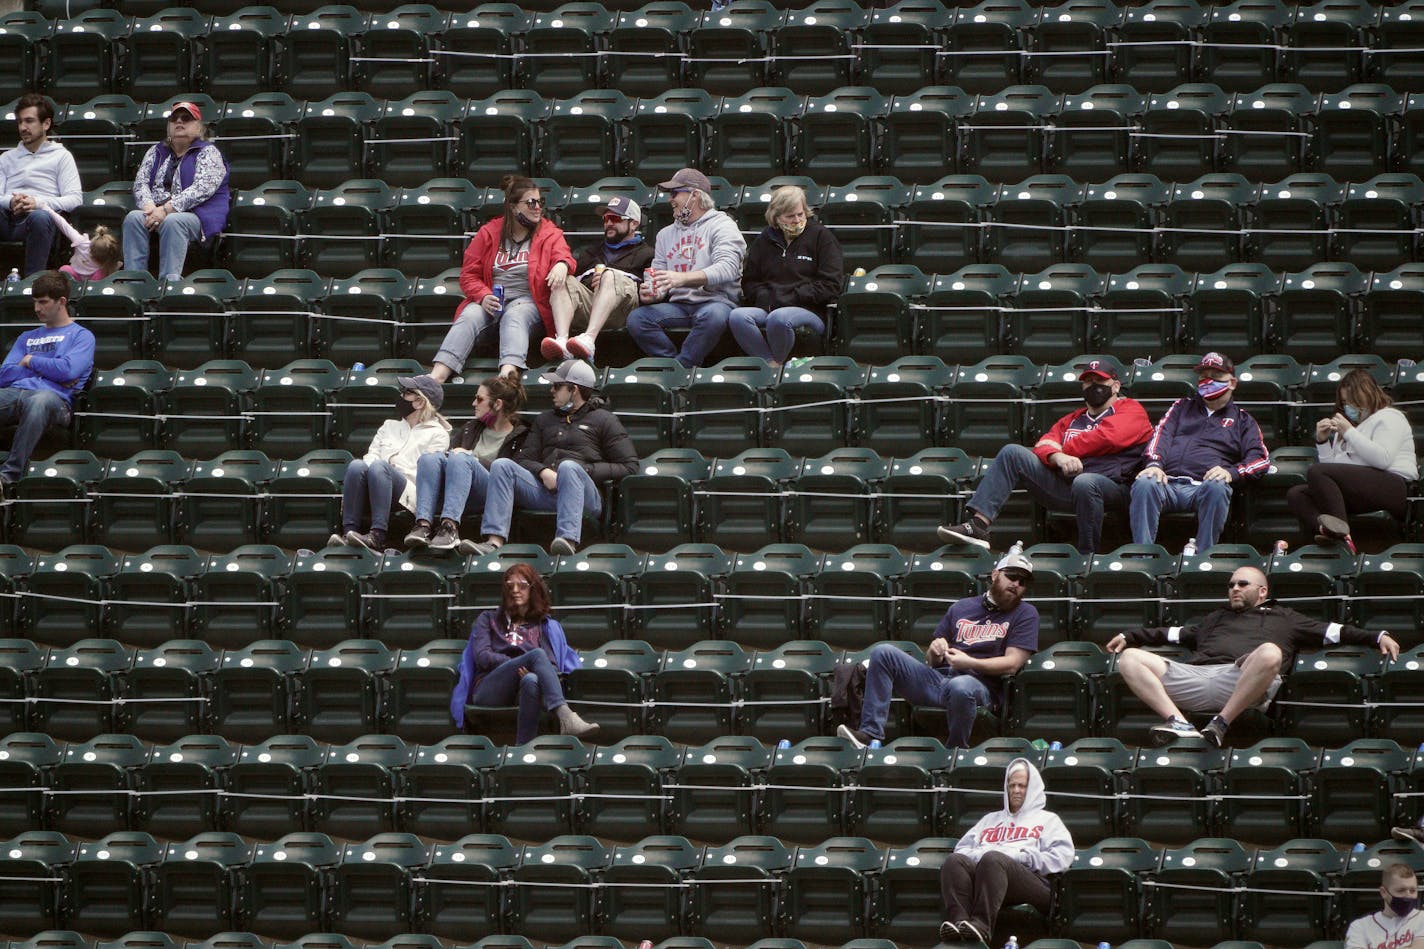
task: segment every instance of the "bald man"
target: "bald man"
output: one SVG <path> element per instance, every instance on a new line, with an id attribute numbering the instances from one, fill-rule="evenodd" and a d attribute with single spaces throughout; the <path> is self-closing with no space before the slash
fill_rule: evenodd
<path id="1" fill-rule="evenodd" d="M 1129 630 L 1114 637 L 1105 648 L 1121 655 L 1116 666 L 1133 692 L 1165 721 L 1151 728 L 1152 740 L 1161 746 L 1182 737 L 1201 737 L 1217 747 L 1223 746 L 1230 723 L 1245 709 L 1266 706 L 1279 688 L 1282 673 L 1291 669 L 1298 650 L 1342 643 L 1375 645 L 1392 660 L 1398 656 L 1399 644 L 1386 632 L 1375 633 L 1338 623 L 1323 623 L 1276 603 L 1269 595 L 1268 578 L 1259 568 L 1247 566 L 1234 571 L 1228 584 L 1228 605 L 1212 612 L 1196 625 Z M 1159 644 L 1182 644 L 1195 649 L 1187 662 L 1177 662 L 1136 647 Z M 1188 722 L 1182 712 L 1217 713 L 1200 732 Z"/>

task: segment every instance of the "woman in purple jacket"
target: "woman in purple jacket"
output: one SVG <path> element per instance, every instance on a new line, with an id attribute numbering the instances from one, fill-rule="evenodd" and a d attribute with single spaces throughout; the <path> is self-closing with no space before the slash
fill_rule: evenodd
<path id="1" fill-rule="evenodd" d="M 600 726 L 586 722 L 566 704 L 558 676 L 582 666 L 580 656 L 568 646 L 561 625 L 549 617 L 549 594 L 539 574 L 528 564 L 517 564 L 504 573 L 503 593 L 500 607 L 482 612 L 475 622 L 461 660 L 459 676 L 450 704 L 454 723 L 463 730 L 466 704 L 489 706 L 518 704 L 516 742 L 523 745 L 537 737 L 540 716 L 546 710 L 555 712 L 562 733 L 582 738 L 594 733 Z"/>

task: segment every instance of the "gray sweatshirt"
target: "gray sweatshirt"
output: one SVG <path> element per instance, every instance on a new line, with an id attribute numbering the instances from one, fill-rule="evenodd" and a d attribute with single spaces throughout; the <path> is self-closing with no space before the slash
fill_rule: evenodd
<path id="1" fill-rule="evenodd" d="M 1412 481 L 1419 476 L 1412 428 L 1407 417 L 1396 408 L 1385 407 L 1367 417 L 1358 425 L 1348 430 L 1343 437 L 1336 435 L 1317 446 L 1319 460 L 1323 463 L 1358 464 L 1388 471 Z"/>
<path id="2" fill-rule="evenodd" d="M 57 142 L 47 139 L 39 149 L 32 153 L 24 145 L 18 145 L 0 155 L 0 205 L 8 209 L 14 192 L 29 194 L 35 198 L 37 207 L 62 212 L 68 212 L 79 206 L 83 199 L 83 191 L 75 160 L 70 152 Z"/>
<path id="3" fill-rule="evenodd" d="M 703 271 L 708 279 L 705 287 L 674 288 L 669 297 L 671 302 L 692 304 L 719 301 L 735 307 L 739 303 L 742 267 L 747 248 L 746 241 L 732 218 L 724 212 L 712 209 L 689 225 L 673 224 L 658 232 L 652 269 L 682 272 Z"/>

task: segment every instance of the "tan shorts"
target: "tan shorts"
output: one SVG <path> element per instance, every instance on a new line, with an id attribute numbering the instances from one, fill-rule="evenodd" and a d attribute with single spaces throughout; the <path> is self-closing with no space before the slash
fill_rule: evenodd
<path id="1" fill-rule="evenodd" d="M 614 279 L 615 304 L 605 324 L 605 328 L 624 328 L 628 314 L 639 304 L 637 283 L 624 272 L 610 267 L 604 271 L 600 281 Z M 586 330 L 595 296 L 594 291 L 577 279 L 569 277 L 566 282 L 574 308 L 571 332 L 576 334 Z"/>

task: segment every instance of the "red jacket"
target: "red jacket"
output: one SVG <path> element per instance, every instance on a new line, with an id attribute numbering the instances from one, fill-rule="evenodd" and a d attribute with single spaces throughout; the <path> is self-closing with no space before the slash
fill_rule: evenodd
<path id="1" fill-rule="evenodd" d="M 549 270 L 560 261 L 565 262 L 570 274 L 574 274 L 575 260 L 560 228 L 548 221 L 541 221 L 531 240 L 528 274 L 531 296 L 541 315 L 547 334 L 553 335 L 554 327 L 547 277 Z M 455 315 L 469 303 L 482 301 L 484 297 L 492 293 L 494 257 L 500 242 L 504 219 L 500 216 L 492 219 L 479 229 L 465 251 L 459 284 L 465 296 Z"/>
<path id="2" fill-rule="evenodd" d="M 1152 436 L 1152 426 L 1141 403 L 1127 397 L 1119 397 L 1108 412 L 1095 421 L 1088 417 L 1086 405 L 1059 419 L 1047 433 L 1033 446 L 1033 453 L 1049 466 L 1051 454 L 1060 451 L 1084 460 L 1084 471 L 1102 474 L 1119 481 L 1125 481 L 1140 461 L 1142 447 Z"/>

